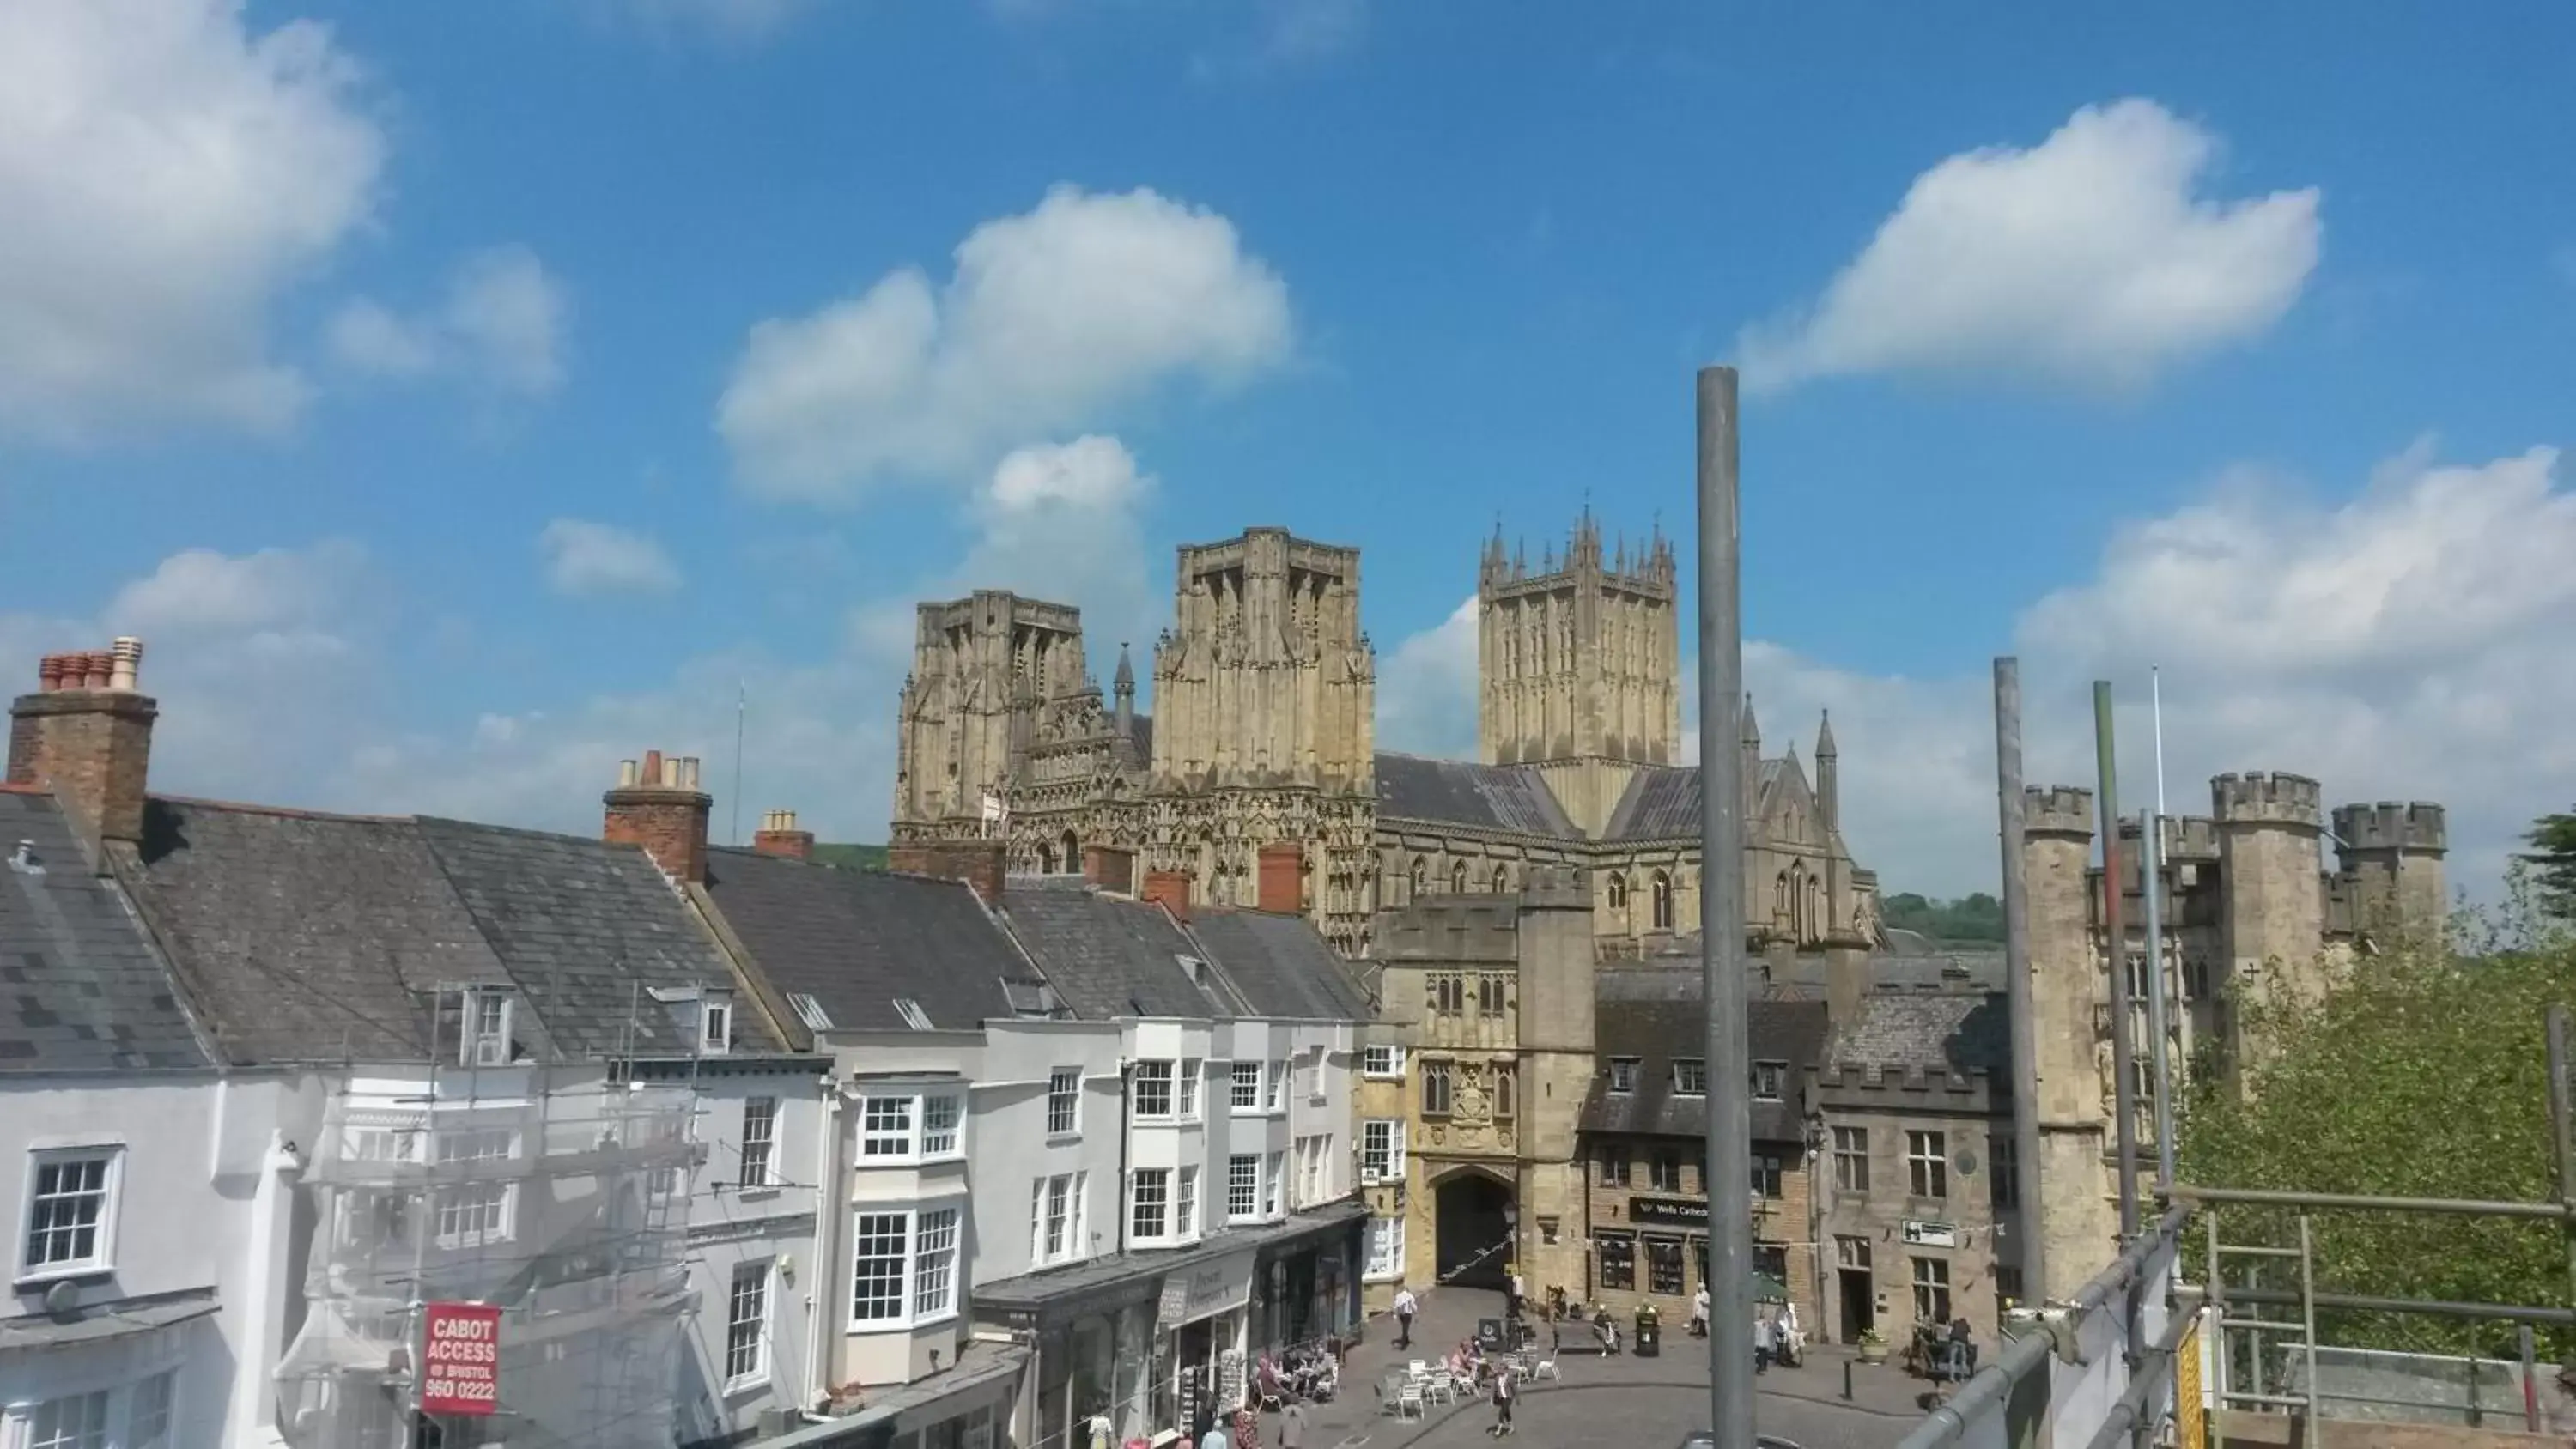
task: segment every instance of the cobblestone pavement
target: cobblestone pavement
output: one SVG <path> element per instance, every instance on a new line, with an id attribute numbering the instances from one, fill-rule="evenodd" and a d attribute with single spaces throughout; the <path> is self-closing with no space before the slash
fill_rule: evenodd
<path id="1" fill-rule="evenodd" d="M 1659 1357 L 1567 1355 L 1560 1360 L 1561 1380 L 1533 1385 L 1519 1404 L 1515 1440 L 1532 1448 L 1610 1443 L 1653 1449 L 1679 1444 L 1684 1432 L 1707 1421 L 1706 1343 L 1675 1333 Z M 1397 1350 L 1392 1318 L 1372 1319 L 1343 1366 L 1344 1391 L 1336 1402 L 1309 1407 L 1308 1449 L 1452 1449 L 1483 1440 L 1494 1416 L 1489 1402 L 1434 1407 L 1423 1420 L 1404 1420 L 1382 1412 L 1375 1386 L 1414 1357 L 1435 1358 L 1472 1333 L 1477 1319 L 1501 1314 L 1498 1294 L 1446 1287 L 1426 1295 L 1411 1350 Z M 1756 1378 L 1760 1431 L 1792 1439 L 1804 1449 L 1883 1449 L 1898 1442 L 1924 1413 L 1916 1400 L 1926 1386 L 1885 1365 L 1852 1365 L 1852 1401 L 1842 1400 L 1845 1361 L 1835 1349 L 1816 1349 L 1802 1368 L 1773 1370 Z M 1264 1449 L 1277 1445 L 1277 1419 L 1267 1415 L 1261 1431 Z"/>

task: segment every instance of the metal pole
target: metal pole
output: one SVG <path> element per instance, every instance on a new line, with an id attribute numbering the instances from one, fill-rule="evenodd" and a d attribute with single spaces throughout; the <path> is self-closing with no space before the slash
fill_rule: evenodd
<path id="1" fill-rule="evenodd" d="M 2517 1342 L 2526 1432 L 2537 1434 L 2540 1430 L 2536 1377 L 2535 1334 L 2530 1324 L 2517 1324 Z"/>
<path id="2" fill-rule="evenodd" d="M 1738 378 L 1730 367 L 1708 367 L 1697 374 L 1697 447 L 1701 773 L 1703 798 L 1700 883 L 1709 1088 L 1706 1146 L 1711 1320 L 1709 1334 L 1712 1449 L 1755 1449 L 1751 1248 L 1748 1000 L 1745 980 L 1741 814 L 1741 663 Z"/>
<path id="3" fill-rule="evenodd" d="M 2026 897 L 2024 843 L 2026 808 L 2021 739 L 2021 700 L 2017 659 L 2006 655 L 1993 660 L 2000 829 L 2002 909 L 2006 925 L 2006 994 L 2015 1110 L 2012 1127 L 2016 1161 L 2017 1243 L 2025 1301 L 2045 1302 L 2048 1296 L 2043 1225 L 2040 1111 Z"/>
<path id="4" fill-rule="evenodd" d="M 2135 1137 L 2136 1107 L 2127 946 L 2122 915 L 2124 885 L 2120 873 L 2119 828 L 2111 686 L 2108 681 L 2095 681 L 2093 694 L 2097 753 L 2099 823 L 2102 834 L 2104 940 L 2109 971 L 2114 1063 L 2119 1231 L 2124 1245 L 2137 1234 L 2137 1210 Z"/>
<path id="5" fill-rule="evenodd" d="M 2548 1091 L 2562 1214 L 2562 1235 L 2568 1262 L 2572 1306 L 2576 1306 L 2576 1110 L 2571 1110 L 2570 1055 L 2571 1016 L 2565 1004 L 2552 1004 L 2546 1011 L 2547 1066 L 2550 1078 Z"/>
<path id="6" fill-rule="evenodd" d="M 2157 1185 L 2160 1193 L 2169 1192 L 2175 1180 L 2175 1147 L 2172 1102 L 2173 1085 L 2168 1040 L 2168 985 L 2166 977 L 2162 912 L 2163 883 L 2161 841 L 2161 808 L 2141 812 L 2144 890 L 2144 924 L 2149 970 L 2148 978 L 2151 1081 L 2157 1155 Z"/>

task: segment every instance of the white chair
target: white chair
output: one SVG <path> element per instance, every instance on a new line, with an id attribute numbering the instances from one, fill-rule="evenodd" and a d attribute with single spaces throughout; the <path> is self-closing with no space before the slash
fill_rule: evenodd
<path id="1" fill-rule="evenodd" d="M 1418 1383 L 1408 1383 L 1400 1390 L 1397 1403 L 1397 1410 L 1399 1417 L 1419 1419 L 1425 1416 L 1425 1401 L 1423 1387 Z"/>
<path id="2" fill-rule="evenodd" d="M 1553 1357 L 1538 1359 L 1532 1366 L 1529 1376 L 1532 1381 L 1543 1379 L 1561 1381 L 1561 1375 L 1558 1364 Z"/>
<path id="3" fill-rule="evenodd" d="M 1416 1383 L 1423 1381 L 1429 1375 L 1429 1366 L 1426 1360 L 1417 1358 L 1410 1361 L 1407 1372 L 1410 1380 Z"/>

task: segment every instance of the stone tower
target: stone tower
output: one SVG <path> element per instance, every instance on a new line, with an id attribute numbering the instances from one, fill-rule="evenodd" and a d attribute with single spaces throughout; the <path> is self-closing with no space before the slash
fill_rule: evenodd
<path id="1" fill-rule="evenodd" d="M 1583 871 L 1570 867 L 1538 866 L 1525 878 L 1517 916 L 1518 1064 L 1523 1123 L 1516 1254 L 1530 1283 L 1583 1283 L 1583 1234 L 1559 1229 L 1552 1245 L 1542 1225 L 1586 1222 L 1586 1183 L 1577 1137 L 1594 1070 L 1596 998 L 1591 886 Z"/>
<path id="2" fill-rule="evenodd" d="M 2213 816 L 2219 839 L 2224 896 L 2222 925 L 2229 994 L 2250 993 L 2257 998 L 2279 989 L 2313 1001 L 2324 991 L 2325 896 L 2320 845 L 2324 823 L 2317 780 L 2287 773 L 2230 774 L 2212 779 Z M 2242 1044 L 2232 1022 L 2226 1032 L 2231 1048 Z"/>
<path id="3" fill-rule="evenodd" d="M 2340 870 L 2351 881 L 2356 929 L 2379 937 L 2437 938 L 2447 921 L 2448 901 L 2443 861 L 2446 851 L 2445 809 L 2437 803 L 2388 803 L 2341 805 L 2332 813 Z"/>
<path id="4" fill-rule="evenodd" d="M 914 665 L 900 696 L 895 814 L 898 823 L 974 819 L 987 792 L 998 792 L 1014 779 L 1034 737 L 1040 705 L 1089 692 L 1078 609 L 998 591 L 979 591 L 967 598 L 919 605 Z"/>
<path id="5" fill-rule="evenodd" d="M 2090 862 L 2094 831 L 2092 791 L 2062 786 L 2027 789 L 2023 846 L 2041 1154 L 2042 1211 L 2037 1215 L 2050 1282 L 2032 1286 L 2052 1300 L 2070 1297 L 2120 1251 L 2109 1116 L 2104 1110 L 2108 1042 L 2095 1017 L 2108 992 L 2095 937 Z"/>
<path id="6" fill-rule="evenodd" d="M 1674 553 L 1659 531 L 1633 555 L 1624 544 L 1605 559 L 1599 527 L 1587 509 L 1573 531 L 1564 559 L 1544 556 L 1539 573 L 1528 572 L 1525 559 L 1507 557 L 1499 533 L 1486 547 L 1479 572 L 1480 752 L 1485 764 L 1542 764 L 1569 816 L 1586 830 L 1599 830 L 1631 772 L 1619 765 L 1675 763 L 1679 758 L 1679 664 Z"/>
<path id="7" fill-rule="evenodd" d="M 1231 540 L 1179 549 L 1174 624 L 1155 649 L 1154 778 L 1195 788 L 1277 784 L 1366 793 L 1373 781 L 1374 653 L 1359 623 L 1359 550 L 1296 539 L 1282 528 L 1254 528 Z"/>

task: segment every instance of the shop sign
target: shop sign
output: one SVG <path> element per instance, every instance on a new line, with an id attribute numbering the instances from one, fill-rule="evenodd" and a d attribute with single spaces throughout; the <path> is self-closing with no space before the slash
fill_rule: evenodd
<path id="1" fill-rule="evenodd" d="M 491 1416 L 497 1411 L 500 1308 L 475 1304 L 431 1303 L 425 1309 L 419 1412 L 432 1415 Z"/>
<path id="2" fill-rule="evenodd" d="M 1956 1228 L 1952 1225 L 1935 1221 L 1905 1220 L 1902 1225 L 1903 1240 L 1907 1245 L 1952 1249 L 1958 1246 Z"/>
<path id="3" fill-rule="evenodd" d="M 1678 1226 L 1705 1229 L 1708 1221 L 1708 1210 L 1705 1200 L 1698 1200 L 1633 1196 L 1629 1199 L 1628 1214 L 1630 1221 L 1641 1224 Z"/>
<path id="4" fill-rule="evenodd" d="M 1165 1276 L 1157 1319 L 1166 1330 L 1245 1306 L 1250 1299 L 1257 1249 L 1248 1249 Z"/>

